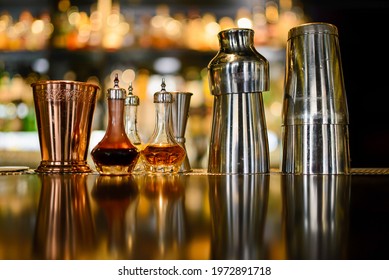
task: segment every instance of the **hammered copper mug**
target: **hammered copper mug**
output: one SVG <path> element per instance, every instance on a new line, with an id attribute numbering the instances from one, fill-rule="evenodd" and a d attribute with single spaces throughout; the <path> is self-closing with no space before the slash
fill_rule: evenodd
<path id="1" fill-rule="evenodd" d="M 97 97 L 97 93 L 100 88 L 96 85 L 88 83 L 62 80 L 48 80 L 36 82 L 32 84 L 34 102 L 40 146 L 41 156 L 41 163 L 35 171 L 41 173 L 83 173 L 92 172 L 87 162 L 87 157 L 94 111 Z"/>

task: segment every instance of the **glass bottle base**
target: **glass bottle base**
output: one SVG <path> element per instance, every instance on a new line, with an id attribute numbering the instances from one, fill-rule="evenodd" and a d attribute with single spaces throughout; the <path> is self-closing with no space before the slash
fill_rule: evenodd
<path id="1" fill-rule="evenodd" d="M 126 175 L 132 172 L 137 162 L 140 155 L 136 148 L 126 149 L 115 149 L 97 148 L 91 151 L 91 155 L 94 162 L 97 170 L 100 174 L 105 175 Z"/>
<path id="2" fill-rule="evenodd" d="M 108 166 L 96 166 L 96 170 L 102 175 L 127 175 L 131 173 L 133 168 L 128 166 L 121 166 L 115 165 L 112 165 Z"/>
<path id="3" fill-rule="evenodd" d="M 144 170 L 145 172 L 154 173 L 178 173 L 180 166 L 170 165 L 161 165 L 151 166 L 145 165 Z"/>
<path id="4" fill-rule="evenodd" d="M 158 145 L 152 144 L 147 146 L 141 153 L 145 168 L 145 172 L 158 173 L 178 173 L 182 163 L 186 155 L 185 150 L 178 144 L 166 144 Z"/>

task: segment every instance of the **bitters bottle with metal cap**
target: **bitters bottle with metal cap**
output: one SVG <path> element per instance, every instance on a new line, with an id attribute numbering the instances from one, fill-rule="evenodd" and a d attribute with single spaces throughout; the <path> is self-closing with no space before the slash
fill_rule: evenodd
<path id="1" fill-rule="evenodd" d="M 132 83 L 130 83 L 125 101 L 124 113 L 125 129 L 127 135 L 132 144 L 137 148 L 139 152 L 143 149 L 143 144 L 139 135 L 137 125 L 137 109 L 140 103 L 139 97 L 133 94 L 133 88 Z M 137 173 L 142 172 L 144 168 L 142 160 L 140 156 L 135 167 L 133 171 Z"/>
<path id="2" fill-rule="evenodd" d="M 119 82 L 118 75 L 116 74 L 113 88 L 108 89 L 107 93 L 108 105 L 108 122 L 106 132 L 102 140 L 95 146 L 91 152 L 92 158 L 96 166 L 98 172 L 103 175 L 125 175 L 132 172 L 136 164 L 139 157 L 139 151 L 131 142 L 127 136 L 124 125 L 124 103 L 126 95 L 126 90 L 119 87 Z"/>
<path id="3" fill-rule="evenodd" d="M 171 108 L 173 101 L 173 95 L 165 90 L 165 82 L 163 78 L 161 87 L 162 89 L 154 94 L 154 100 L 156 112 L 156 122 L 154 131 L 147 144 L 144 150 L 141 151 L 145 167 L 145 171 L 153 173 L 176 173 L 179 171 L 181 164 L 185 158 L 187 152 L 176 141 L 173 134 L 171 115 Z"/>

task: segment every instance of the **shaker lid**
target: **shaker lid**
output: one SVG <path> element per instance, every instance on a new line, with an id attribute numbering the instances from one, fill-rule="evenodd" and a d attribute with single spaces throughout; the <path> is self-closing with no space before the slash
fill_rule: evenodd
<path id="1" fill-rule="evenodd" d="M 154 103 L 173 103 L 173 95 L 169 92 L 166 91 L 165 86 L 166 88 L 165 80 L 166 79 L 162 78 L 161 90 L 158 92 L 154 93 Z"/>
<path id="2" fill-rule="evenodd" d="M 224 49 L 232 49 L 237 51 L 242 50 L 244 50 L 247 46 L 248 45 L 253 44 L 254 40 L 254 31 L 253 29 L 245 28 L 229 28 L 231 29 L 226 29 L 219 32 L 218 35 L 219 43 L 221 48 Z"/>
<path id="3" fill-rule="evenodd" d="M 270 85 L 269 64 L 268 60 L 258 52 L 254 45 L 254 30 L 245 28 L 233 28 L 219 32 L 218 36 L 220 45 L 220 50 L 207 66 L 210 85 L 212 95 L 236 94 L 249 93 L 257 93 L 269 90 Z"/>
<path id="4" fill-rule="evenodd" d="M 114 87 L 107 90 L 107 98 L 110 99 L 125 99 L 126 94 L 126 90 L 122 88 L 119 87 L 119 83 L 118 74 L 115 74 L 114 85 Z"/>
<path id="5" fill-rule="evenodd" d="M 128 89 L 128 93 L 125 100 L 125 105 L 134 106 L 138 106 L 140 104 L 139 97 L 133 94 L 133 91 L 132 82 L 131 82 Z"/>
<path id="6" fill-rule="evenodd" d="M 336 26 L 332 24 L 323 22 L 310 22 L 312 23 L 307 23 L 299 25 L 290 29 L 288 33 L 288 40 L 294 37 L 295 37 L 307 34 L 316 34 L 321 33 L 338 36 L 338 30 Z"/>

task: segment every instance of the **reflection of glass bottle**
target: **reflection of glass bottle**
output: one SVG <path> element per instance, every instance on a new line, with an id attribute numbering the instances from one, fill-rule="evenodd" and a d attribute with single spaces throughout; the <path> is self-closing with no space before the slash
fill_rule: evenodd
<path id="1" fill-rule="evenodd" d="M 148 174 L 142 177 L 142 187 L 141 192 L 142 198 L 150 205 L 147 212 L 142 212 L 144 216 L 143 219 L 138 219 L 136 244 L 137 248 L 133 251 L 137 252 L 134 258 L 139 259 L 171 259 L 186 259 L 188 242 L 186 228 L 186 221 L 184 213 L 185 191 L 185 177 L 175 174 L 168 176 L 157 174 Z M 145 244 L 147 244 L 149 249 L 145 250 Z M 142 227 L 142 234 L 138 231 Z M 146 221 L 153 221 L 152 223 Z"/>
<path id="2" fill-rule="evenodd" d="M 114 82 L 114 88 L 108 89 L 108 116 L 109 118 L 106 132 L 103 138 L 92 151 L 91 154 L 93 160 L 99 173 L 106 175 L 124 175 L 132 172 L 139 157 L 139 151 L 130 141 L 126 134 L 124 124 L 124 108 L 125 90 L 120 87 L 117 73 Z"/>
<path id="3" fill-rule="evenodd" d="M 139 202 L 138 187 L 132 175 L 127 176 L 99 176 L 96 181 L 91 192 L 93 198 L 97 203 L 97 204 L 103 211 L 105 215 L 107 224 L 103 226 L 107 234 L 107 253 L 106 257 L 110 259 L 125 259 L 132 258 L 133 245 L 135 236 L 134 232 L 127 232 L 127 227 L 134 227 L 136 220 L 127 220 L 127 214 L 131 214 L 133 216 Z"/>
<path id="4" fill-rule="evenodd" d="M 171 116 L 171 107 L 173 100 L 173 95 L 165 90 L 165 82 L 163 78 L 161 87 L 163 88 L 154 94 L 154 100 L 156 112 L 156 122 L 154 131 L 142 153 L 146 171 L 160 173 L 175 173 L 179 171 L 180 166 L 184 159 L 186 154 L 185 150 L 177 143 L 173 135 Z"/>
<path id="5" fill-rule="evenodd" d="M 138 133 L 137 124 L 137 108 L 140 104 L 139 97 L 133 94 L 133 88 L 131 82 L 128 89 L 128 93 L 125 100 L 124 116 L 125 126 L 125 130 L 128 137 L 132 144 L 140 151 L 143 149 L 141 139 Z M 140 157 L 133 171 L 136 172 L 140 172 L 144 170 L 143 163 Z"/>

